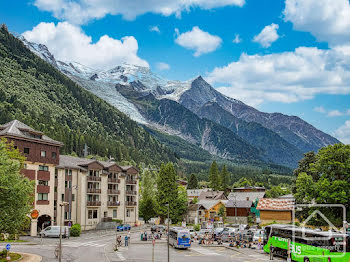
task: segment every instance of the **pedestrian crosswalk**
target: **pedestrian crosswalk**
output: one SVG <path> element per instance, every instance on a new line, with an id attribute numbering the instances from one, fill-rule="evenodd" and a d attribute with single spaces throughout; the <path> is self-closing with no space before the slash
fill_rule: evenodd
<path id="1" fill-rule="evenodd" d="M 100 248 L 105 246 L 109 243 L 101 243 L 101 241 L 92 241 L 84 242 L 72 241 L 70 242 L 66 242 L 62 244 L 65 247 L 76 247 L 74 248 L 81 247 L 95 247 Z"/>
<path id="2" fill-rule="evenodd" d="M 203 255 L 210 256 L 217 256 L 221 254 L 215 252 L 215 251 L 208 249 L 200 247 L 194 247 L 196 248 L 191 248 L 191 250 L 199 253 Z"/>

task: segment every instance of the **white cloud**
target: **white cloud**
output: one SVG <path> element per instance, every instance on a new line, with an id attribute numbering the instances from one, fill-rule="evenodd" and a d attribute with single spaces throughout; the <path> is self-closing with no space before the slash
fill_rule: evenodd
<path id="1" fill-rule="evenodd" d="M 135 19 L 138 16 L 147 13 L 154 13 L 169 16 L 174 14 L 178 17 L 180 17 L 183 11 L 189 11 L 193 8 L 200 8 L 206 10 L 227 6 L 237 6 L 241 7 L 245 4 L 245 0 L 162 0 L 132 0 L 128 1 L 124 0 L 34 0 L 34 5 L 41 10 L 51 12 L 56 18 L 68 21 L 75 24 L 82 24 L 94 19 L 100 19 L 104 17 L 108 14 L 113 15 L 122 15 L 124 19 L 131 20 Z"/>
<path id="2" fill-rule="evenodd" d="M 328 112 L 327 115 L 327 116 L 332 117 L 343 116 L 343 113 L 338 110 L 332 110 Z"/>
<path id="3" fill-rule="evenodd" d="M 168 70 L 170 69 L 170 65 L 166 63 L 162 62 L 158 62 L 156 65 L 157 69 L 162 71 L 164 70 Z"/>
<path id="4" fill-rule="evenodd" d="M 350 56 L 346 56 L 342 53 L 335 50 L 322 50 L 317 48 L 305 47 L 299 47 L 293 52 L 287 52 L 264 55 L 248 55 L 243 53 L 238 60 L 231 63 L 223 67 L 216 67 L 212 72 L 208 73 L 206 79 L 217 87 L 220 91 L 229 96 L 235 98 L 240 99 L 251 105 L 256 106 L 265 101 L 273 101 L 287 103 L 297 102 L 303 100 L 311 99 L 318 94 L 350 94 Z"/>
<path id="5" fill-rule="evenodd" d="M 284 19 L 285 21 L 289 21 L 293 23 L 293 28 L 297 30 L 309 32 L 315 36 L 320 41 L 325 41 L 331 44 L 332 46 L 345 44 L 350 42 L 350 5 L 349 0 L 285 0 Z"/>
<path id="6" fill-rule="evenodd" d="M 350 144 L 350 120 L 346 120 L 348 121 L 345 121 L 344 125 L 340 126 L 339 128 L 335 130 L 334 135 L 337 138 L 342 142 L 346 144 Z"/>
<path id="7" fill-rule="evenodd" d="M 152 32 L 155 32 L 160 33 L 160 30 L 158 26 L 152 26 L 148 29 Z"/>
<path id="8" fill-rule="evenodd" d="M 46 23 L 42 22 L 29 31 L 24 32 L 23 35 L 28 41 L 45 44 L 58 60 L 67 61 L 76 61 L 90 67 L 107 69 L 122 63 L 124 62 L 148 67 L 148 63 L 137 55 L 138 49 L 138 44 L 136 39 L 132 36 L 125 36 L 120 40 L 111 38 L 107 35 L 102 36 L 96 43 L 92 43 L 92 39 L 83 32 L 80 27 L 72 25 L 67 22 L 60 22 L 56 25 L 53 23 Z"/>
<path id="9" fill-rule="evenodd" d="M 277 40 L 278 40 L 279 36 L 277 32 L 279 25 L 272 23 L 271 25 L 265 26 L 263 30 L 257 35 L 254 37 L 253 42 L 257 42 L 258 43 L 265 48 L 267 48 L 271 46 L 271 44 Z"/>
<path id="10" fill-rule="evenodd" d="M 315 107 L 313 110 L 316 112 L 321 113 L 326 113 L 326 109 L 324 107 L 320 106 L 319 107 Z"/>
<path id="11" fill-rule="evenodd" d="M 176 35 L 177 33 L 177 37 L 175 40 L 176 43 L 185 48 L 195 51 L 194 56 L 198 57 L 199 56 L 203 54 L 212 52 L 216 50 L 221 44 L 222 40 L 219 36 L 212 35 L 207 32 L 201 30 L 198 26 L 194 26 L 191 31 L 190 31 L 180 34 L 179 33 L 178 29 L 175 29 Z"/>
<path id="12" fill-rule="evenodd" d="M 236 44 L 243 42 L 242 41 L 242 39 L 241 39 L 239 34 L 236 34 L 234 39 L 231 41 Z"/>

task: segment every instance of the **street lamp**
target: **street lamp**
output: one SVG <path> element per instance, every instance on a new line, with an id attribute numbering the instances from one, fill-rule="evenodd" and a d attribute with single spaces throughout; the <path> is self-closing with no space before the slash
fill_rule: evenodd
<path id="1" fill-rule="evenodd" d="M 69 205 L 70 204 L 66 202 L 62 202 L 61 204 L 60 202 L 61 219 L 60 224 L 60 232 L 59 237 L 60 235 L 59 246 L 59 262 L 63 261 L 62 260 L 62 221 L 64 220 L 64 216 L 62 215 L 64 215 L 62 211 L 62 207 L 65 206 Z"/>

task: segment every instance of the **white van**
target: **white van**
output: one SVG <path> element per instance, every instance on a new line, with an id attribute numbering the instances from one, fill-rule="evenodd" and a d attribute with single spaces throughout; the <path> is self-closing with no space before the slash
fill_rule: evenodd
<path id="1" fill-rule="evenodd" d="M 39 233 L 44 237 L 59 237 L 60 235 L 60 231 L 59 233 L 60 227 L 61 226 L 51 226 L 47 227 Z M 68 237 L 69 237 L 70 233 L 70 227 L 66 226 L 63 226 L 61 230 L 62 236 L 63 238 Z"/>

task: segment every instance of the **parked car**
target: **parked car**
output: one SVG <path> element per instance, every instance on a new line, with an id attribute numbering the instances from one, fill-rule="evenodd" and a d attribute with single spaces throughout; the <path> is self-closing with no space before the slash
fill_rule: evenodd
<path id="1" fill-rule="evenodd" d="M 217 237 L 223 232 L 224 228 L 215 228 L 214 231 L 214 239 L 217 240 Z"/>
<path id="2" fill-rule="evenodd" d="M 253 242 L 258 242 L 258 241 L 260 237 L 262 241 L 264 237 L 264 231 L 262 230 L 256 230 L 258 231 L 254 232 L 253 238 Z"/>
<path id="3" fill-rule="evenodd" d="M 40 232 L 39 235 L 43 237 L 59 237 L 60 235 L 60 227 L 61 229 L 61 233 L 63 238 L 64 237 L 65 238 L 70 236 L 70 227 L 66 226 L 65 226 L 61 228 L 60 226 L 50 226 L 48 227 L 47 227 Z"/>
<path id="4" fill-rule="evenodd" d="M 151 228 L 151 232 L 164 232 L 166 229 L 167 228 L 163 225 L 153 225 Z"/>
<path id="5" fill-rule="evenodd" d="M 218 237 L 222 239 L 220 240 L 223 242 L 230 242 L 231 239 L 234 239 L 235 234 L 234 230 L 232 230 L 228 231 L 222 232 L 222 234 Z"/>
<path id="6" fill-rule="evenodd" d="M 202 230 L 198 231 L 198 237 L 201 238 L 205 237 L 206 234 L 211 232 L 211 230 L 207 229 L 200 229 Z"/>
<path id="7" fill-rule="evenodd" d="M 128 224 L 125 224 L 117 226 L 117 231 L 127 231 L 131 229 L 131 226 Z"/>

